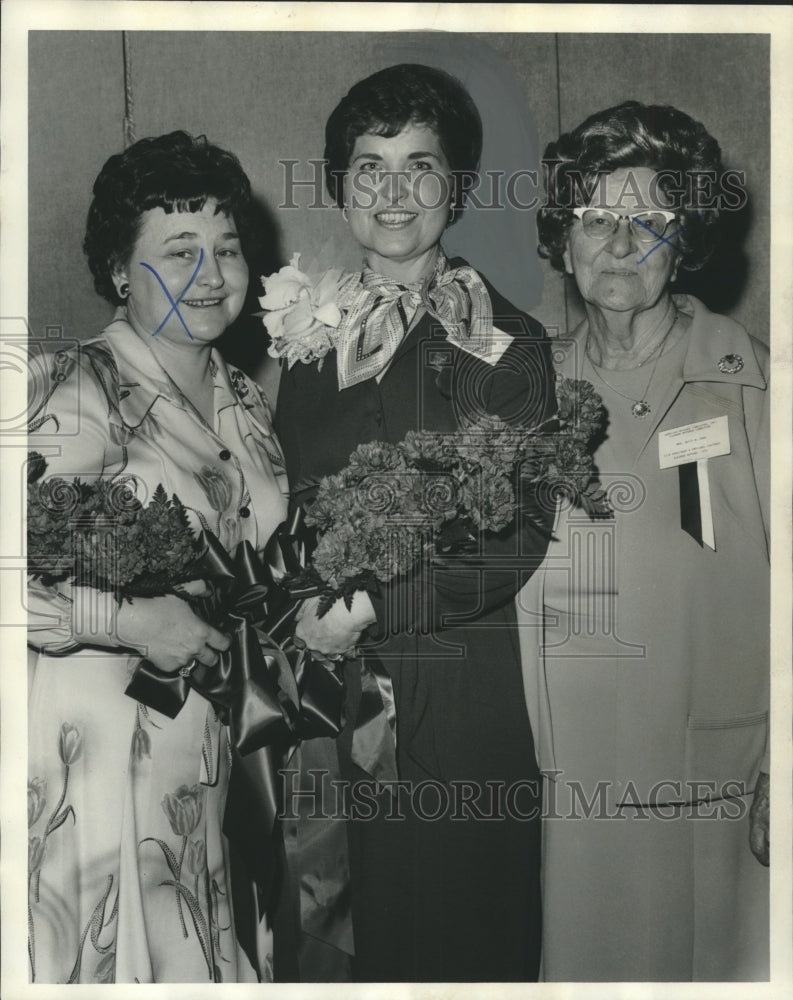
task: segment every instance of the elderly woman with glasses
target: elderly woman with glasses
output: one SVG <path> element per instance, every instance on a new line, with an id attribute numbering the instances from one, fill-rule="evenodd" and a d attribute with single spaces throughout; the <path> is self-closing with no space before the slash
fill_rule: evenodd
<path id="1" fill-rule="evenodd" d="M 594 521 L 576 509 L 561 510 L 545 565 L 520 596 L 525 620 L 521 633 L 528 704 L 546 783 L 544 842 L 543 970 L 546 980 L 757 980 L 767 975 L 768 864 L 766 743 L 769 701 L 768 350 L 735 321 L 713 313 L 691 295 L 671 294 L 679 268 L 700 268 L 715 245 L 720 210 L 737 204 L 716 142 L 703 126 L 676 109 L 629 102 L 591 117 L 546 149 L 548 197 L 539 217 L 540 254 L 573 279 L 583 301 L 584 319 L 563 344 L 558 363 L 563 374 L 591 381 L 603 399 L 609 418 L 594 458 L 614 509 L 614 518 Z"/>

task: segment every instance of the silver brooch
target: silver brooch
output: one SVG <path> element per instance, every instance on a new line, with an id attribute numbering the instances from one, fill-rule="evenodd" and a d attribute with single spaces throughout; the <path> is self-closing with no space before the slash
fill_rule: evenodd
<path id="1" fill-rule="evenodd" d="M 731 353 L 722 357 L 718 362 L 718 368 L 722 374 L 735 374 L 741 371 L 744 366 L 744 362 L 741 356 L 737 354 Z"/>

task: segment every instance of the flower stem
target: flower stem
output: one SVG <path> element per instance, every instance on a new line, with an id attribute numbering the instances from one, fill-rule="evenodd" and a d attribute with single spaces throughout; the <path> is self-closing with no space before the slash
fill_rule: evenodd
<path id="1" fill-rule="evenodd" d="M 188 938 L 188 933 L 182 907 L 181 894 L 178 888 L 175 888 L 177 907 L 182 928 L 184 938 Z M 182 845 L 178 864 L 177 877 L 177 883 L 181 884 L 181 872 L 188 838 L 185 835 L 182 840 Z"/>
<path id="2" fill-rule="evenodd" d="M 209 942 L 208 942 L 211 960 L 211 972 L 212 980 L 216 982 L 215 968 L 216 970 L 215 943 L 215 934 L 217 923 L 213 909 L 210 881 L 209 866 L 207 856 L 207 864 L 205 868 L 205 888 L 207 903 L 207 922 Z"/>
<path id="3" fill-rule="evenodd" d="M 31 970 L 31 982 L 35 982 L 35 936 L 32 909 L 30 903 L 30 896 L 34 873 L 30 873 L 28 881 L 28 951 Z M 38 883 L 36 880 L 36 897 L 38 894 Z"/>
<path id="4" fill-rule="evenodd" d="M 58 802 L 46 824 L 42 837 L 41 848 L 42 858 L 47 838 L 53 829 L 53 825 L 65 800 L 67 794 L 70 765 L 64 764 L 65 770 L 63 788 Z M 37 904 L 40 900 L 39 896 L 40 876 L 40 868 L 33 873 L 34 883 L 34 899 Z"/>
<path id="5" fill-rule="evenodd" d="M 56 819 L 65 800 L 67 792 L 70 766 L 69 764 L 64 764 L 65 769 L 64 782 L 60 798 L 46 825 L 43 836 L 43 842 L 45 842 L 47 837 L 52 830 L 52 824 Z"/>
<path id="6" fill-rule="evenodd" d="M 535 434 L 548 424 L 561 419 L 557 412 L 555 414 L 547 418 L 534 427 L 529 429 L 517 428 L 522 434 L 527 436 Z"/>

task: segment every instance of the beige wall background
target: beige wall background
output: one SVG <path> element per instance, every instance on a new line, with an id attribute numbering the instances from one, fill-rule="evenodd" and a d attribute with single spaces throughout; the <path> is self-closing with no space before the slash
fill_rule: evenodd
<path id="1" fill-rule="evenodd" d="M 337 210 L 309 207 L 316 196 L 309 186 L 294 192 L 295 209 L 285 208 L 283 159 L 297 160 L 296 177 L 311 178 L 310 160 L 322 159 L 326 117 L 353 82 L 398 60 L 438 64 L 463 79 L 479 105 L 485 125 L 484 170 L 536 169 L 546 143 L 594 112 L 627 99 L 673 104 L 704 123 L 721 144 L 727 166 L 745 171 L 750 205 L 725 217 L 725 236 L 717 257 L 685 286 L 716 310 L 731 314 L 766 343 L 769 335 L 769 38 L 764 35 L 650 35 L 375 33 L 144 32 L 126 34 L 126 65 L 122 32 L 39 32 L 29 34 L 29 322 L 33 336 L 87 337 L 98 331 L 109 319 L 110 307 L 95 295 L 80 246 L 93 182 L 106 157 L 122 149 L 125 95 L 138 138 L 179 128 L 201 134 L 236 153 L 250 176 L 260 205 L 269 250 L 255 270 L 265 274 L 286 262 L 293 251 L 303 251 L 303 265 L 356 267 L 360 261 Z M 536 257 L 535 212 L 514 210 L 470 212 L 448 232 L 447 249 L 468 256 L 506 296 L 552 328 L 564 331 L 580 317 L 580 302 L 565 279 Z M 262 357 L 261 325 L 249 318 L 241 322 L 226 346 L 233 356 L 255 372 Z"/>

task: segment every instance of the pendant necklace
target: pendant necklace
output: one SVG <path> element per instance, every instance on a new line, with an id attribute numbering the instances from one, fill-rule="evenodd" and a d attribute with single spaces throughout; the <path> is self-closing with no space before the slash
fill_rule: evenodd
<path id="1" fill-rule="evenodd" d="M 587 340 L 586 355 L 596 375 L 605 386 L 632 403 L 631 412 L 636 419 L 644 419 L 650 414 L 651 408 L 647 398 L 665 343 L 677 320 L 677 310 L 672 303 L 672 320 L 666 331 L 654 349 L 636 368 L 643 367 L 655 354 L 655 359 L 649 379 L 643 393 L 637 398 L 621 391 L 605 380 L 592 359 Z"/>

